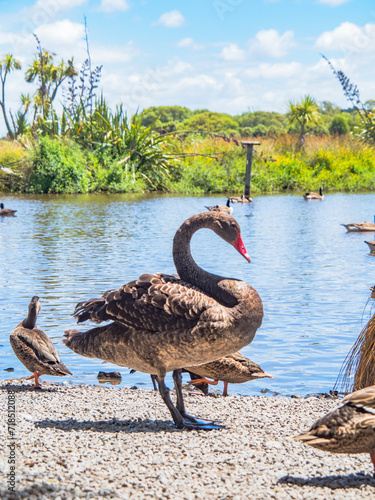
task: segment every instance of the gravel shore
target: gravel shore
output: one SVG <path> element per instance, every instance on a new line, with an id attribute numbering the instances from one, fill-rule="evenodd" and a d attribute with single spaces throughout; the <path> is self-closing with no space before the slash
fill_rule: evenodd
<path id="1" fill-rule="evenodd" d="M 6 437 L 0 441 L 0 463 L 1 469 L 0 498 L 5 500 L 19 498 L 50 500 L 90 498 L 195 500 L 200 499 L 240 500 L 247 499 L 358 499 L 375 497 L 375 481 L 369 455 L 335 455 L 315 450 L 298 442 L 291 441 L 289 437 L 307 428 L 318 418 L 338 405 L 338 401 L 330 399 L 247 396 L 209 397 L 194 395 L 185 395 L 187 411 L 194 416 L 221 420 L 227 428 L 210 431 L 188 431 L 176 429 L 171 421 L 169 413 L 157 392 L 147 390 L 84 385 L 74 386 L 43 382 L 44 390 L 31 390 L 29 381 L 0 382 L 1 408 L 0 435 Z M 9 492 L 7 486 L 12 439 L 8 432 L 7 421 L 14 390 L 16 407 L 15 493 Z"/>

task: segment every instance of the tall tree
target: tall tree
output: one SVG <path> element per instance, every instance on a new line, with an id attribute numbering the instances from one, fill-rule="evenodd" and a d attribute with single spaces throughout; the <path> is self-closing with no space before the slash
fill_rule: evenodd
<path id="1" fill-rule="evenodd" d="M 315 124 L 319 123 L 320 119 L 319 107 L 317 103 L 314 98 L 309 95 L 305 95 L 299 102 L 290 101 L 288 105 L 288 111 L 285 115 L 290 123 L 298 123 L 300 127 L 300 135 L 297 144 L 297 149 L 303 149 L 305 144 L 306 128 L 308 124 Z"/>
<path id="2" fill-rule="evenodd" d="M 25 78 L 27 82 L 34 82 L 37 78 L 38 82 L 38 88 L 34 98 L 34 123 L 39 115 L 45 120 L 52 108 L 52 105 L 58 90 L 66 78 L 77 75 L 77 72 L 73 64 L 73 60 L 69 60 L 66 64 L 63 59 L 58 65 L 54 64 L 54 54 L 42 49 L 39 39 L 36 36 L 38 47 L 38 53 L 34 60 L 25 73 Z"/>
<path id="3" fill-rule="evenodd" d="M 1 97 L 0 104 L 2 111 L 5 123 L 8 133 L 10 139 L 14 139 L 14 133 L 10 125 L 7 115 L 6 111 L 5 98 L 5 86 L 7 77 L 10 72 L 21 69 L 21 65 L 19 61 L 15 59 L 12 54 L 6 54 L 0 61 L 0 68 L 1 90 Z"/>

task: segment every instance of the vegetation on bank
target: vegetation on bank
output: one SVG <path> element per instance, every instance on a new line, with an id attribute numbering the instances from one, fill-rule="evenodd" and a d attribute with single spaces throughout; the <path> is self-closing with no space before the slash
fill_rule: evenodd
<path id="1" fill-rule="evenodd" d="M 332 68 L 353 108 L 342 110 L 327 101 L 319 104 L 309 95 L 296 102 L 290 102 L 285 114 L 270 112 L 247 112 L 236 116 L 204 110 L 193 111 L 179 106 L 153 107 L 129 117 L 121 104 L 112 110 L 102 95 L 96 95 L 102 67 L 91 68 L 89 57 L 78 72 L 72 61 L 55 63 L 53 55 L 44 50 L 37 38 L 38 53 L 25 73 L 25 81 L 36 84 L 35 94 L 21 94 L 21 108 L 14 114 L 8 112 L 6 104 L 6 85 L 13 71 L 22 69 L 20 63 L 10 54 L 0 58 L 1 110 L 8 134 L 0 143 L 0 190 L 30 193 L 81 193 L 102 191 L 117 192 L 142 192 L 159 190 L 180 193 L 243 193 L 246 152 L 240 142 L 241 138 L 255 138 L 262 143 L 255 150 L 251 192 L 275 192 L 285 190 L 317 190 L 321 185 L 326 190 L 357 191 L 375 189 L 374 147 L 375 141 L 374 101 L 360 102 L 358 91 L 343 74 Z M 55 103 L 62 88 L 64 98 L 61 112 L 57 112 Z"/>

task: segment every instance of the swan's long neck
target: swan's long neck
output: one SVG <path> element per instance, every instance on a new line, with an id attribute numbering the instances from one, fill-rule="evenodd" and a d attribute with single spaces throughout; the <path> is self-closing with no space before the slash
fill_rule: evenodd
<path id="1" fill-rule="evenodd" d="M 239 302 L 233 294 L 219 286 L 220 281 L 228 279 L 208 272 L 202 269 L 195 261 L 191 253 L 190 243 L 193 235 L 196 231 L 203 228 L 207 228 L 211 229 L 211 225 L 209 220 L 202 220 L 197 223 L 192 223 L 191 219 L 186 221 L 177 231 L 173 241 L 173 255 L 174 261 L 178 274 L 182 280 L 198 287 L 212 297 L 217 300 L 225 306 L 232 307 Z"/>
<path id="2" fill-rule="evenodd" d="M 22 322 L 23 327 L 29 329 L 33 329 L 35 328 L 38 314 L 38 309 L 35 307 L 30 307 L 29 310 L 27 318 Z"/>

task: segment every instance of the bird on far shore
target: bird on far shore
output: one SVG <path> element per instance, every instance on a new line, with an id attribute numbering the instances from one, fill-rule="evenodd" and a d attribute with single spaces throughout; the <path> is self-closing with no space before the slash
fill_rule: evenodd
<path id="1" fill-rule="evenodd" d="M 205 208 L 212 212 L 221 212 L 231 214 L 233 213 L 233 207 L 230 206 L 230 201 L 228 198 L 226 205 L 207 206 L 205 206 Z"/>
<path id="2" fill-rule="evenodd" d="M 240 196 L 242 197 L 229 197 L 228 200 L 232 203 L 250 203 L 252 202 L 252 198 L 248 196 L 242 195 Z"/>
<path id="3" fill-rule="evenodd" d="M 4 204 L 2 203 L 0 203 L 0 215 L 1 217 L 10 216 L 14 216 L 17 211 L 18 210 L 7 209 L 9 208 L 4 208 Z"/>
<path id="4" fill-rule="evenodd" d="M 302 197 L 306 200 L 323 200 L 324 198 L 323 192 L 323 188 L 321 187 L 320 186 L 319 193 L 313 192 L 309 192 L 307 193 Z"/>
<path id="5" fill-rule="evenodd" d="M 306 444 L 321 450 L 333 453 L 347 453 L 352 454 L 365 453 L 369 453 L 375 470 L 375 386 L 370 386 L 347 395 L 342 401 L 343 405 L 332 411 L 314 423 L 309 430 L 298 435 L 292 437 L 292 439 L 301 441 Z"/>
<path id="6" fill-rule="evenodd" d="M 73 375 L 61 361 L 55 348 L 48 336 L 41 330 L 36 327 L 36 322 L 41 306 L 39 297 L 33 296 L 30 302 L 27 317 L 10 333 L 10 343 L 16 356 L 29 371 L 34 373 L 25 380 L 34 379 L 35 383 L 35 388 L 41 388 L 39 381 L 39 377 L 44 374 L 58 376 Z"/>

